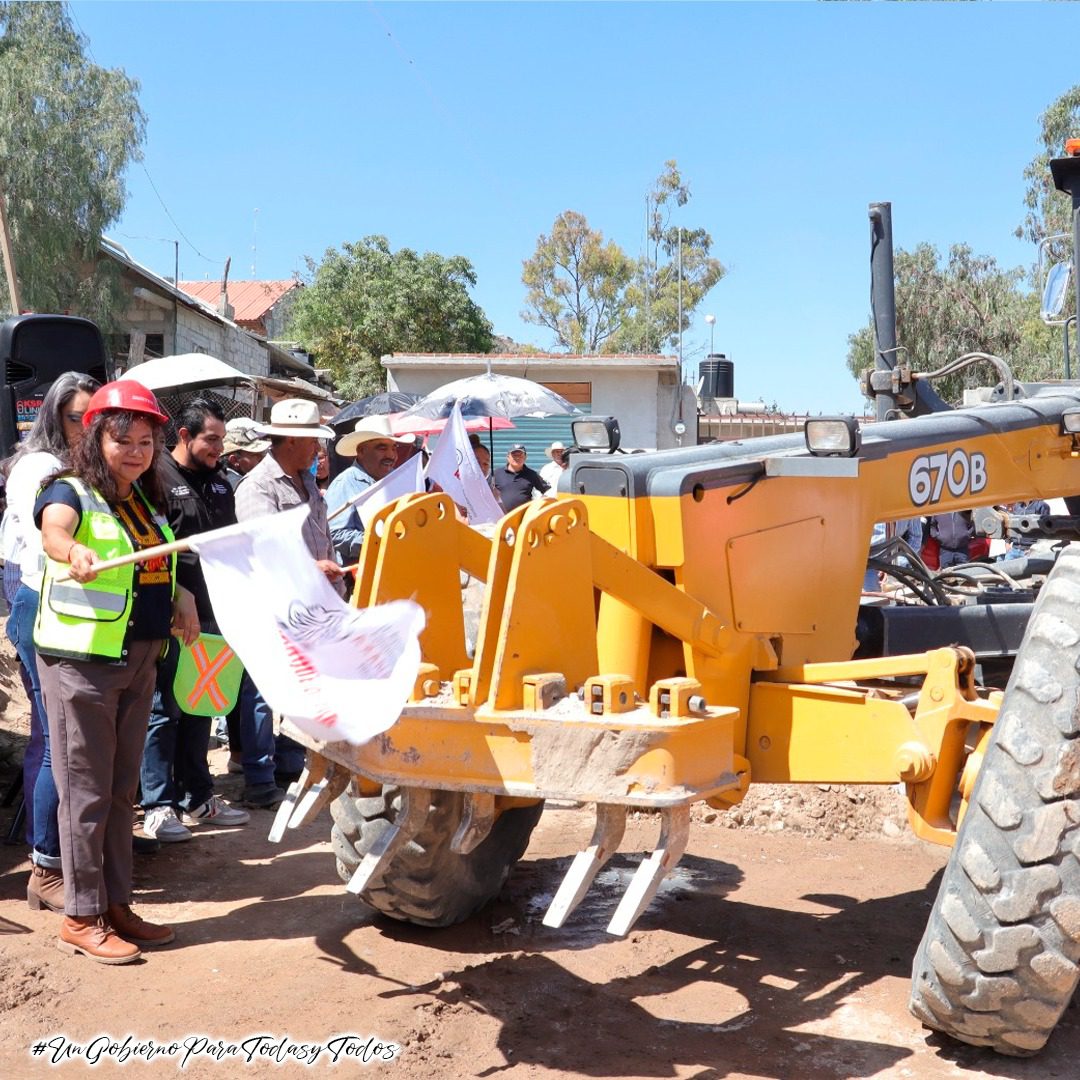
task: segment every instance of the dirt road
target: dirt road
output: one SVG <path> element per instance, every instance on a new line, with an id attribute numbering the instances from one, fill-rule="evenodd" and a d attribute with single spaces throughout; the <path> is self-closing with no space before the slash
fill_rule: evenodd
<path id="1" fill-rule="evenodd" d="M 898 794 L 887 789 L 754 787 L 744 804 L 726 815 L 695 807 L 688 852 L 629 937 L 613 940 L 604 928 L 641 855 L 656 839 L 657 819 L 632 815 L 622 847 L 563 930 L 548 930 L 540 922 L 573 853 L 590 838 L 592 814 L 579 809 L 548 809 L 521 864 L 496 903 L 461 927 L 428 932 L 375 917 L 343 890 L 330 853 L 328 817 L 290 834 L 278 847 L 265 840 L 272 815 L 258 811 L 245 829 L 198 828 L 194 839 L 136 859 L 136 903 L 141 914 L 174 924 L 178 941 L 133 965 L 109 968 L 55 949 L 56 915 L 29 911 L 24 899 L 28 866 L 23 845 L 0 846 L 0 1080 L 48 1076 L 188 1077 L 194 1080 L 303 1076 L 508 1077 L 768 1078 L 774 1080 L 845 1080 L 856 1077 L 956 1077 L 1075 1078 L 1080 1072 L 1080 1021 L 1074 1004 L 1046 1050 L 1035 1060 L 1006 1059 L 928 1035 L 906 1010 L 910 965 L 947 852 L 911 840 Z M 6 790 L 26 740 L 27 710 L 5 641 L 0 644 L 0 792 Z M 211 756 L 221 794 L 238 796 L 241 781 L 225 772 L 226 753 Z M 176 1055 L 116 1062 L 150 1040 L 159 1047 L 177 1043 Z M 101 1057 L 95 1069 L 80 1055 L 50 1061 L 77 1046 Z M 289 1056 L 323 1047 L 314 1067 Z M 0 830 L 6 835 L 12 809 L 0 809 Z"/>
<path id="2" fill-rule="evenodd" d="M 83 1076 L 91 1071 L 83 1058 L 50 1066 L 51 1047 L 34 1059 L 30 1047 L 62 1036 L 85 1045 L 96 1035 L 180 1043 L 199 1037 L 238 1045 L 237 1054 L 218 1061 L 193 1050 L 183 1074 L 196 1080 L 239 1077 L 386 1074 L 414 1080 L 431 1077 L 849 1078 L 854 1077 L 1076 1077 L 1080 1058 L 1080 1024 L 1073 1008 L 1041 1058 L 1018 1062 L 932 1038 L 906 1013 L 907 974 L 945 852 L 881 833 L 831 840 L 778 827 L 784 817 L 775 806 L 762 831 L 695 816 L 688 853 L 631 936 L 612 940 L 603 928 L 639 856 L 655 837 L 655 819 L 633 819 L 623 847 L 565 929 L 547 930 L 540 920 L 573 851 L 587 840 L 592 820 L 584 810 L 555 809 L 545 813 L 526 858 L 495 905 L 462 926 L 432 933 L 374 918 L 346 895 L 335 874 L 325 819 L 292 835 L 276 850 L 265 839 L 271 815 L 260 812 L 245 830 L 200 828 L 194 840 L 137 860 L 137 903 L 143 914 L 175 924 L 178 942 L 128 967 L 110 968 L 61 954 L 54 946 L 55 915 L 31 912 L 23 901 L 27 868 L 21 847 L 0 847 L 0 1077 Z M 396 1061 L 358 1063 L 364 1044 L 332 1043 L 313 1067 L 267 1060 L 285 1038 L 312 1045 L 349 1033 L 396 1045 Z M 174 1076 L 177 1057 L 117 1066 L 105 1058 L 95 1075 Z M 339 1065 L 326 1070 L 333 1047 L 340 1049 Z M 818 833 L 830 830 L 811 805 Z M 226 794 L 237 780 L 218 778 Z M 248 1037 L 271 1036 L 259 1049 Z"/>

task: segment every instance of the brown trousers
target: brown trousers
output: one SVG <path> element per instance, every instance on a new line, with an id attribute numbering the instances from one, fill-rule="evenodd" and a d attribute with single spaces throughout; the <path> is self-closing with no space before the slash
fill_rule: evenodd
<path id="1" fill-rule="evenodd" d="M 133 870 L 132 815 L 155 681 L 156 667 L 162 641 L 129 641 L 127 663 L 122 666 L 101 662 L 61 659 L 38 654 L 38 665 L 50 733 L 52 768 L 59 795 L 59 833 L 65 892 L 65 913 L 70 916 L 91 916 L 104 913 L 109 905 L 130 903 Z"/>

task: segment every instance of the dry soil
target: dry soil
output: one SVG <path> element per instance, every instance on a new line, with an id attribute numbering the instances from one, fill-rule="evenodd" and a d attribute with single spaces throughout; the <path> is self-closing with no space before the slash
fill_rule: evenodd
<path id="1" fill-rule="evenodd" d="M 408 1080 L 444 1077 L 852 1078 L 857 1077 L 1075 1077 L 1080 1074 L 1080 1023 L 1071 1007 L 1047 1049 L 1036 1060 L 1011 1060 L 932 1036 L 906 1012 L 910 965 L 947 853 L 911 839 L 899 794 L 891 789 L 760 787 L 733 813 L 695 810 L 688 852 L 629 937 L 615 940 L 604 929 L 631 872 L 656 837 L 657 820 L 635 815 L 623 845 L 563 930 L 548 930 L 540 922 L 572 854 L 588 841 L 592 816 L 583 808 L 548 809 L 523 860 L 494 905 L 459 927 L 429 932 L 376 917 L 343 891 L 329 849 L 326 817 L 269 845 L 270 813 L 256 812 L 246 829 L 198 828 L 194 839 L 136 861 L 136 903 L 143 914 L 175 925 L 177 942 L 132 965 L 111 968 L 63 955 L 54 947 L 58 915 L 29 911 L 24 899 L 28 865 L 23 844 L 0 847 L 0 1078 L 105 1076 L 210 1078 L 392 1075 Z M 7 787 L 26 735 L 25 701 L 12 684 L 9 655 L 0 656 L 0 692 L 11 695 L 0 724 L 0 793 Z M 77 1045 L 94 1052 L 129 1038 L 128 1053 L 136 1043 L 179 1044 L 178 1056 L 118 1063 L 106 1053 L 94 1070 L 82 1056 L 51 1064 L 58 1047 Z M 315 1066 L 270 1060 L 291 1046 L 324 1046 Z M 237 793 L 238 780 L 224 773 L 225 752 L 212 756 L 222 794 Z M 379 1041 L 396 1047 L 394 1061 L 369 1060 Z M 5 834 L 14 807 L 0 810 Z"/>

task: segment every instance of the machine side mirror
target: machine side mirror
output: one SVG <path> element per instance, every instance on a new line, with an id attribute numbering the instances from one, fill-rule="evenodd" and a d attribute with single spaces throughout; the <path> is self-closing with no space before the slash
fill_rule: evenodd
<path id="1" fill-rule="evenodd" d="M 1056 325 L 1064 321 L 1061 317 L 1065 308 L 1073 271 L 1072 263 L 1067 261 L 1054 264 L 1047 273 L 1041 300 L 1041 316 L 1043 321 L 1049 325 Z"/>

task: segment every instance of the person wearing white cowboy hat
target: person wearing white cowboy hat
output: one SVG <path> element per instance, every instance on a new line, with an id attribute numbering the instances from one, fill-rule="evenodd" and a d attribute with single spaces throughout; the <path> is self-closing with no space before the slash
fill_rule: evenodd
<path id="1" fill-rule="evenodd" d="M 374 415 L 361 418 L 353 430 L 338 440 L 334 450 L 340 456 L 354 458 L 353 464 L 343 470 L 331 483 L 326 493 L 326 504 L 333 510 L 344 505 L 391 472 L 398 463 L 397 446 L 414 443 L 415 436 L 394 436 L 387 416 Z M 330 530 L 336 549 L 345 565 L 355 563 L 359 557 L 364 531 L 358 510 L 354 506 L 349 512 L 338 515 L 331 523 Z"/>
<path id="2" fill-rule="evenodd" d="M 245 476 L 236 491 L 236 511 L 239 522 L 284 511 L 306 502 L 310 511 L 302 532 L 309 551 L 331 583 L 339 586 L 342 572 L 336 560 L 330 535 L 325 504 L 315 484 L 311 469 L 318 451 L 318 440 L 334 437 L 333 429 L 320 423 L 318 404 L 306 399 L 283 399 L 272 406 L 269 424 L 255 424 L 252 429 L 258 434 L 269 437 L 270 449 L 260 463 Z"/>
<path id="3" fill-rule="evenodd" d="M 554 441 L 544 452 L 546 457 L 550 459 L 549 463 L 540 470 L 540 475 L 546 482 L 552 490 L 557 489 L 559 480 L 563 473 L 569 466 L 569 456 L 566 452 L 566 446 L 560 441 Z"/>
<path id="4" fill-rule="evenodd" d="M 310 511 L 301 531 L 312 558 L 340 595 L 344 596 L 343 571 L 336 559 L 328 523 L 326 504 L 315 482 L 311 467 L 316 457 L 319 440 L 333 437 L 334 431 L 321 423 L 317 403 L 304 399 L 283 399 L 272 407 L 269 424 L 252 425 L 257 434 L 269 437 L 270 451 L 243 479 L 236 491 L 236 516 L 242 522 L 282 512 L 306 503 Z M 302 748 L 283 735 L 275 742 L 272 711 L 249 679 L 242 691 L 241 738 L 245 786 L 243 800 L 249 806 L 270 808 L 282 801 L 284 794 L 275 777 L 300 772 L 295 766 L 303 762 Z"/>

